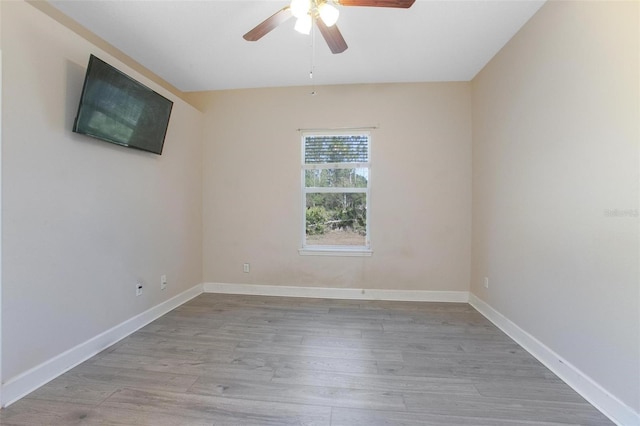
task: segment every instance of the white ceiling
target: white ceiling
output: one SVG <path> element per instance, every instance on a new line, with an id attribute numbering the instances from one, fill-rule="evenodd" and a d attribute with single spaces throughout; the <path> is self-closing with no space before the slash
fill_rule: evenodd
<path id="1" fill-rule="evenodd" d="M 256 42 L 244 41 L 242 35 L 287 4 L 287 1 L 267 0 L 140 1 L 86 0 L 51 0 L 51 4 L 182 91 L 193 91 L 244 88 L 362 83 L 443 81 L 470 81 L 542 5 L 545 0 L 419 0 L 409 9 L 354 7 L 340 7 L 340 17 L 337 24 L 349 47 L 344 53 L 333 55 L 316 29 L 313 36 L 306 36 L 293 31 L 293 18 Z M 313 81 L 308 77 L 313 66 Z"/>

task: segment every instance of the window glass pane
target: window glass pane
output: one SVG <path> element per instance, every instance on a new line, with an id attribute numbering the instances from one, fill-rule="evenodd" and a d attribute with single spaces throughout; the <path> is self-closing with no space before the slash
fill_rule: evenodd
<path id="1" fill-rule="evenodd" d="M 366 193 L 307 193 L 306 198 L 306 244 L 311 245 L 329 245 L 366 246 Z"/>
<path id="2" fill-rule="evenodd" d="M 305 187 L 311 187 L 362 188 L 367 188 L 368 176 L 368 169 L 364 168 L 353 168 L 349 169 L 319 169 L 305 170 Z"/>
<path id="3" fill-rule="evenodd" d="M 305 164 L 333 163 L 364 163 L 368 162 L 368 143 L 369 139 L 368 135 L 316 135 L 305 137 Z"/>

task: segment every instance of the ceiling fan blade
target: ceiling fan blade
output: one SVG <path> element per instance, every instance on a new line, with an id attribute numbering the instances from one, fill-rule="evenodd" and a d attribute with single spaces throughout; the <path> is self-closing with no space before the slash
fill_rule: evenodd
<path id="1" fill-rule="evenodd" d="M 322 20 L 323 19 L 315 19 L 315 21 L 319 30 L 329 47 L 332 53 L 336 54 L 344 52 L 348 47 L 343 37 L 338 28 L 335 24 L 330 27 L 326 26 Z"/>
<path id="2" fill-rule="evenodd" d="M 379 7 L 402 8 L 409 8 L 414 4 L 415 0 L 338 0 L 338 3 L 343 6 L 356 6 Z"/>
<path id="3" fill-rule="evenodd" d="M 291 11 L 289 6 L 287 6 L 277 12 L 259 24 L 254 28 L 245 34 L 243 38 L 248 41 L 257 41 L 278 26 L 285 22 L 292 17 Z"/>

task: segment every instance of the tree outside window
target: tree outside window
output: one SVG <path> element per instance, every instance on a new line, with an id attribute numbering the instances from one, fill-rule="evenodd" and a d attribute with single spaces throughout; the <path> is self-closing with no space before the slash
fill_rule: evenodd
<path id="1" fill-rule="evenodd" d="M 303 133 L 303 157 L 302 172 L 304 199 L 304 225 L 303 248 L 368 249 L 370 245 L 368 222 L 368 209 L 370 178 L 370 136 L 368 132 L 357 132 L 353 133 Z"/>

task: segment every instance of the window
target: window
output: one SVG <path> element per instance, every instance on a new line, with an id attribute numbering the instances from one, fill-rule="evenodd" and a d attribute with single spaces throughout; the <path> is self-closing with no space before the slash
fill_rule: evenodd
<path id="1" fill-rule="evenodd" d="M 301 254 L 371 255 L 370 245 L 368 212 L 370 184 L 370 133 L 357 132 L 302 133 L 302 146 L 303 229 L 302 236 L 303 240 Z"/>

